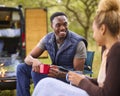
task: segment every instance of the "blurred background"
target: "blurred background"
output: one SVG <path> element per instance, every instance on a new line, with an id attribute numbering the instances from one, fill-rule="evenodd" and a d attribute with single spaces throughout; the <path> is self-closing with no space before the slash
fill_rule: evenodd
<path id="1" fill-rule="evenodd" d="M 16 6 L 21 5 L 22 7 L 23 15 L 25 15 L 24 13 L 26 8 L 43 8 L 47 9 L 47 15 L 48 23 L 47 21 L 48 26 L 47 30 L 48 32 L 52 31 L 50 24 L 49 18 L 51 15 L 53 13 L 57 11 L 61 11 L 66 13 L 68 17 L 69 21 L 69 30 L 71 30 L 75 32 L 80 35 L 81 35 L 87 39 L 88 43 L 88 50 L 95 51 L 95 54 L 93 64 L 93 73 L 92 77 L 97 77 L 100 64 L 101 58 L 101 48 L 97 46 L 95 41 L 94 40 L 92 36 L 93 35 L 92 28 L 92 22 L 97 9 L 97 5 L 99 1 L 97 0 L 0 0 L 0 6 L 14 7 L 18 7 Z M 0 91 L 0 96 L 16 96 L 15 91 L 17 90 L 12 91 L 6 90 L 4 91 Z M 43 59 L 39 59 L 44 63 L 49 63 L 50 65 L 50 58 L 47 58 Z M 33 85 L 31 85 L 31 93 L 33 90 Z"/>

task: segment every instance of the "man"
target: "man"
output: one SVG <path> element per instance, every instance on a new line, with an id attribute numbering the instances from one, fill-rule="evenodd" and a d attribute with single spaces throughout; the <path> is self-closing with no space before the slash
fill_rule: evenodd
<path id="1" fill-rule="evenodd" d="M 48 76 L 52 77 L 57 78 L 65 82 L 66 82 L 64 72 L 62 72 L 55 66 L 61 66 L 70 70 L 77 70 L 81 71 L 84 69 L 84 65 L 86 56 L 86 48 L 87 44 L 86 40 L 82 37 L 68 30 L 68 21 L 67 17 L 64 13 L 60 12 L 56 12 L 50 17 L 51 25 L 52 28 L 54 32 L 52 32 L 48 33 L 45 37 L 44 36 L 36 46 L 25 59 L 25 64 L 20 64 L 17 68 L 17 96 L 30 96 L 29 90 L 30 80 L 31 76 L 35 86 L 37 84 L 39 80 Z M 45 50 L 47 50 L 50 56 L 52 63 L 54 66 L 50 68 L 49 74 L 48 75 L 42 74 L 39 73 L 39 65 L 42 63 L 36 58 L 39 57 Z"/>

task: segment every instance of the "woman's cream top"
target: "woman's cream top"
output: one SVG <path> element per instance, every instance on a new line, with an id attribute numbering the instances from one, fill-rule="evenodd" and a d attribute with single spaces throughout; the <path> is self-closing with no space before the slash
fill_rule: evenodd
<path id="1" fill-rule="evenodd" d="M 106 76 L 106 63 L 107 55 L 109 51 L 106 49 L 103 53 L 102 58 L 102 62 L 100 68 L 100 69 L 97 80 L 99 87 L 103 87 Z"/>

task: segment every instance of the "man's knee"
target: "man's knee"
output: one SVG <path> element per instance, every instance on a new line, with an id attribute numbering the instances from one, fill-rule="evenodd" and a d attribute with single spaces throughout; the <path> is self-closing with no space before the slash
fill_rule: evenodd
<path id="1" fill-rule="evenodd" d="M 19 64 L 17 67 L 17 72 L 22 70 L 23 69 L 25 64 Z"/>
<path id="2" fill-rule="evenodd" d="M 17 68 L 17 74 L 19 74 L 21 72 L 31 72 L 31 66 L 28 65 L 24 63 L 22 63 L 18 65 Z"/>

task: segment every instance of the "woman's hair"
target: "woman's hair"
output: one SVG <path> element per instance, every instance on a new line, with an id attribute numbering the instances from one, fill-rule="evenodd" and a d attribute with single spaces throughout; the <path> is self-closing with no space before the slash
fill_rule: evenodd
<path id="1" fill-rule="evenodd" d="M 97 25 L 97 26 L 99 29 L 101 25 L 104 24 L 105 24 L 110 32 L 113 36 L 117 36 L 119 34 L 120 26 L 120 1 L 118 0 L 101 0 L 99 3 L 97 13 L 94 20 Z"/>

